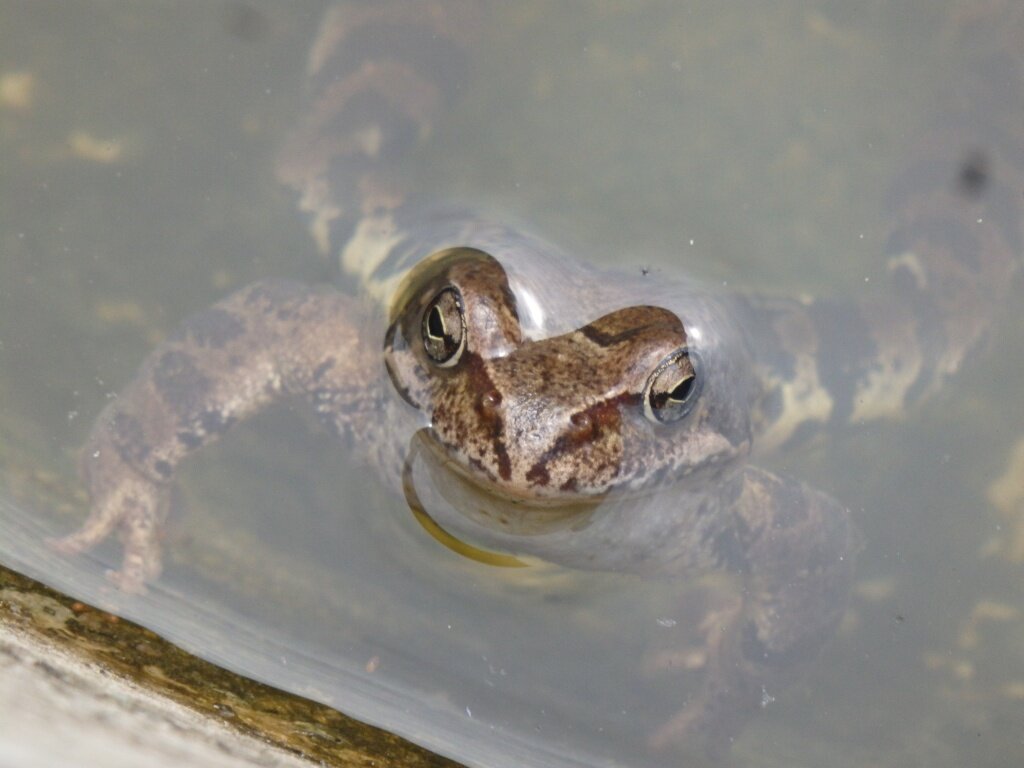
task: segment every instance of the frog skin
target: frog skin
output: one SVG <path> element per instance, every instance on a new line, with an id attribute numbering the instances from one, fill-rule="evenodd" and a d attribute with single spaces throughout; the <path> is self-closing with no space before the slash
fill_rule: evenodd
<path id="1" fill-rule="evenodd" d="M 124 591 L 139 592 L 160 573 L 160 538 L 170 487 L 180 462 L 251 414 L 291 394 L 308 398 L 319 417 L 415 507 L 431 483 L 449 503 L 425 505 L 444 530 L 472 543 L 571 567 L 681 579 L 719 568 L 740 574 L 742 600 L 709 641 L 703 686 L 673 720 L 658 727 L 649 739 L 654 748 L 676 743 L 722 748 L 759 708 L 763 692 L 789 683 L 832 635 L 845 609 L 860 540 L 844 506 L 797 480 L 771 474 L 749 460 L 875 419 L 900 417 L 908 407 L 938 390 L 984 342 L 1016 272 L 1023 237 L 1021 128 L 999 118 L 1022 98 L 1019 61 L 986 58 L 950 118 L 918 146 L 909 170 L 895 182 L 887 204 L 894 220 L 888 260 L 896 300 L 872 303 L 785 299 L 713 290 L 698 282 L 599 273 L 537 237 L 458 209 L 437 208 L 412 194 L 401 167 L 457 96 L 468 75 L 466 52 L 484 15 L 474 2 L 395 2 L 339 7 L 328 12 L 309 58 L 309 108 L 279 157 L 279 177 L 297 191 L 318 249 L 339 259 L 356 292 L 270 279 L 245 288 L 192 317 L 148 356 L 137 376 L 100 415 L 83 452 L 82 475 L 92 497 L 91 513 L 81 529 L 54 544 L 64 552 L 81 552 L 117 530 L 125 547 L 121 569 L 110 576 Z M 1014 77 L 989 78 L 989 65 Z"/>

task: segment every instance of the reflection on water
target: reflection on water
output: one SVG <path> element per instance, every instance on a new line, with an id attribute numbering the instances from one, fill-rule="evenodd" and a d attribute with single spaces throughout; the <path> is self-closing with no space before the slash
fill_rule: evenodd
<path id="1" fill-rule="evenodd" d="M 2 8 L 0 86 L 0 488 L 0 560 L 83 599 L 111 606 L 204 656 L 391 728 L 472 765 L 660 765 L 674 760 L 646 750 L 647 737 L 698 689 L 704 615 L 733 593 L 728 577 L 679 586 L 531 563 L 525 568 L 494 568 L 442 546 L 340 446 L 286 406 L 257 417 L 185 468 L 167 537 L 168 570 L 146 597 L 127 598 L 108 589 L 102 574 L 119 557 L 114 543 L 70 560 L 43 547 L 44 537 L 70 531 L 85 510 L 81 497 L 54 501 L 40 490 L 46 477 L 68 481 L 92 420 L 150 349 L 184 316 L 248 281 L 278 275 L 316 281 L 326 275 L 288 198 L 271 177 L 272 158 L 298 107 L 305 54 L 320 14 L 318 6 L 118 4 L 62 7 L 14 3 Z M 882 292 L 887 218 L 880 204 L 916 137 L 928 130 L 944 86 L 982 40 L 956 33 L 976 22 L 969 3 L 849 11 L 847 4 L 781 2 L 759 11 L 744 3 L 594 3 L 585 8 L 523 2 L 503 11 L 475 66 L 475 84 L 416 162 L 416 178 L 443 197 L 484 200 L 596 262 L 662 275 L 684 270 L 704 280 L 786 294 L 813 291 L 856 297 Z M 799 685 L 763 696 L 764 709 L 733 746 L 738 765 L 1008 765 L 1022 760 L 1024 610 L 1013 495 L 997 515 L 984 496 L 1021 432 L 1016 397 L 1024 353 L 1021 320 L 1007 318 L 992 347 L 943 394 L 904 418 L 772 458 L 772 468 L 807 480 L 850 506 L 867 539 L 854 596 L 837 637 Z"/>

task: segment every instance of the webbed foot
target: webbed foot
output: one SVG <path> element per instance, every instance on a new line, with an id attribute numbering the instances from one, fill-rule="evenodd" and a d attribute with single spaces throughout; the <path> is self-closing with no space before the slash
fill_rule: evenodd
<path id="1" fill-rule="evenodd" d="M 116 530 L 119 534 L 123 549 L 121 568 L 107 572 L 107 578 L 123 592 L 140 595 L 146 591 L 146 584 L 156 579 L 162 570 L 162 528 L 168 505 L 166 489 L 140 476 L 121 464 L 121 476 L 99 493 L 93 488 L 93 501 L 89 515 L 79 530 L 64 537 L 47 540 L 50 546 L 63 554 L 76 554 L 89 550 Z"/>

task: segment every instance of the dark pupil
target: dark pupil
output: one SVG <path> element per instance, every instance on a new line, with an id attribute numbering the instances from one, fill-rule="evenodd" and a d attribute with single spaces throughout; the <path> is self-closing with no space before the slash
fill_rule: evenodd
<path id="1" fill-rule="evenodd" d="M 430 335 L 436 338 L 444 338 L 446 331 L 444 321 L 440 309 L 436 306 L 431 308 L 428 319 L 428 331 Z"/>
<path id="2" fill-rule="evenodd" d="M 686 400 L 691 390 L 694 378 L 692 376 L 682 380 L 670 391 L 668 395 L 670 400 L 682 401 Z"/>

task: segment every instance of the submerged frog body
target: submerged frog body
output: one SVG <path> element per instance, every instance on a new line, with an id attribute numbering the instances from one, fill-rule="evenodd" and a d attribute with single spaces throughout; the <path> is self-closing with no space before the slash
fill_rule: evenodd
<path id="1" fill-rule="evenodd" d="M 472 3 L 437 2 L 344 7 L 329 12 L 310 57 L 311 107 L 280 158 L 281 179 L 298 190 L 316 242 L 358 280 L 358 297 L 327 288 L 270 280 L 245 288 L 194 317 L 149 355 L 137 377 L 99 417 L 84 453 L 83 474 L 92 498 L 92 513 L 80 531 L 56 543 L 67 552 L 83 551 L 117 529 L 125 546 L 122 569 L 111 576 L 126 591 L 139 591 L 160 573 L 159 535 L 177 465 L 242 419 L 288 394 L 299 394 L 415 507 L 430 484 L 451 504 L 424 506 L 444 529 L 472 543 L 575 567 L 680 579 L 715 568 L 732 570 L 743 579 L 739 606 L 723 615 L 708 649 L 704 686 L 672 722 L 655 727 L 650 743 L 726 744 L 760 704 L 765 687 L 785 684 L 832 634 L 843 612 L 860 540 L 843 506 L 815 489 L 748 464 L 748 458 L 854 423 L 891 416 L 940 386 L 982 339 L 1017 267 L 1021 238 L 1020 164 L 1014 165 L 1014 132 L 976 132 L 971 121 L 942 130 L 894 192 L 892 271 L 900 302 L 872 305 L 778 299 L 711 291 L 698 283 L 618 276 L 612 281 L 529 235 L 458 210 L 440 210 L 409 193 L 401 164 L 456 93 L 465 74 L 464 53 L 480 14 Z M 962 153 L 982 145 L 986 153 L 981 188 L 956 186 Z"/>

